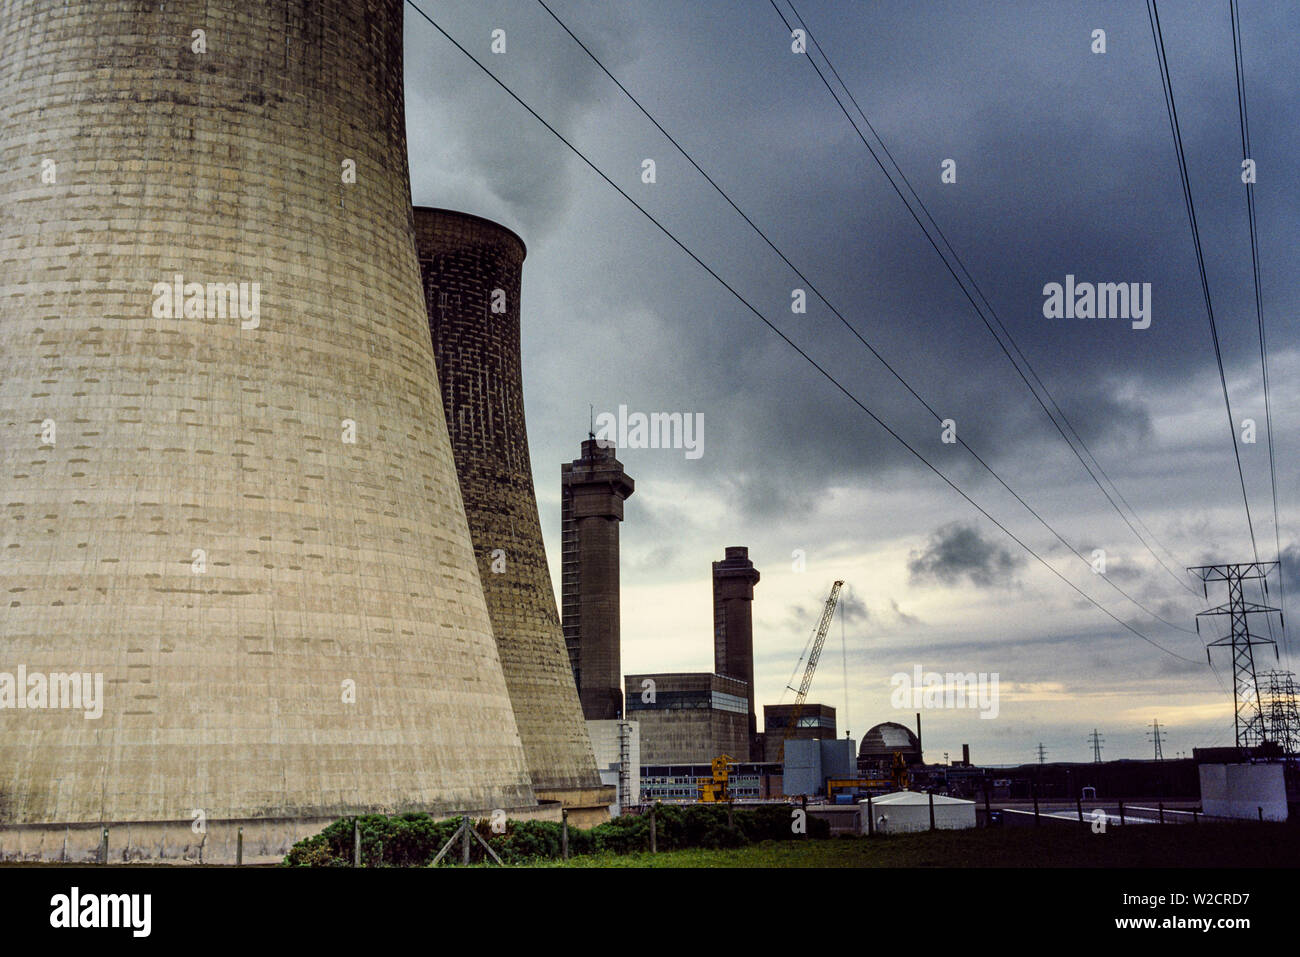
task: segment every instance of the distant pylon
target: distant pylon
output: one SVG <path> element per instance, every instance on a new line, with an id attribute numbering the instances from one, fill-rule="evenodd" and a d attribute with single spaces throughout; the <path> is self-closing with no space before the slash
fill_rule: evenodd
<path id="1" fill-rule="evenodd" d="M 1285 756 L 1289 757 L 1300 750 L 1300 714 L 1297 710 L 1295 675 L 1289 671 L 1268 671 L 1259 676 L 1261 680 L 1261 708 L 1265 716 L 1271 739 L 1280 746 Z"/>
<path id="2" fill-rule="evenodd" d="M 1154 746 L 1154 760 L 1158 761 L 1163 760 L 1162 747 L 1162 739 L 1166 737 L 1166 733 L 1159 728 L 1158 719 L 1153 719 L 1151 731 L 1146 732 L 1147 736 L 1152 739 Z"/>
<path id="3" fill-rule="evenodd" d="M 1043 744 L 1040 742 L 1037 747 L 1038 758 L 1040 765 L 1045 763 L 1046 750 Z"/>
<path id="4" fill-rule="evenodd" d="M 1271 613 L 1280 609 L 1245 601 L 1242 582 L 1252 579 L 1260 580 L 1267 595 L 1267 574 L 1278 562 L 1254 562 L 1249 563 L 1196 566 L 1188 569 L 1202 580 L 1204 593 L 1208 596 L 1207 582 L 1226 582 L 1229 602 L 1198 613 L 1196 620 L 1198 634 L 1200 617 L 1208 615 L 1229 615 L 1231 625 L 1229 634 L 1209 643 L 1207 650 L 1207 662 L 1211 647 L 1222 646 L 1231 648 L 1233 662 L 1236 745 L 1241 748 L 1262 744 L 1268 737 L 1265 719 L 1261 706 L 1253 652 L 1253 645 L 1272 644 L 1277 655 L 1276 642 L 1250 634 L 1247 615 Z"/>
<path id="5" fill-rule="evenodd" d="M 1094 728 L 1093 732 L 1089 735 L 1087 739 L 1093 746 L 1094 758 L 1094 762 L 1101 763 L 1102 760 L 1101 755 L 1102 747 L 1104 743 L 1104 737 L 1100 736 L 1098 730 Z"/>

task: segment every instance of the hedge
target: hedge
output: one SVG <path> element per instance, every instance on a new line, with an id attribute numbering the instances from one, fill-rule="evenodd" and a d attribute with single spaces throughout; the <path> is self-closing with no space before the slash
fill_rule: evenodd
<path id="1" fill-rule="evenodd" d="M 437 820 L 422 811 L 391 816 L 367 815 L 339 819 L 320 832 L 293 845 L 281 866 L 352 867 L 354 852 L 354 820 L 360 827 L 362 867 L 427 867 L 460 825 L 460 818 Z M 656 810 L 656 846 L 658 850 L 731 848 L 767 840 L 783 841 L 804 838 L 792 830 L 792 805 L 764 805 L 751 810 L 733 810 L 731 825 L 724 807 L 700 805 L 657 805 Z M 503 833 L 494 833 L 488 819 L 473 822 L 476 831 L 506 864 L 560 858 L 562 825 L 558 822 L 506 820 Z M 649 816 L 624 814 L 590 829 L 569 827 L 570 855 L 597 853 L 625 854 L 649 850 Z M 806 820 L 808 838 L 827 838 L 830 830 L 828 822 L 809 816 Z M 460 864 L 463 858 L 459 843 L 444 856 L 440 864 Z M 471 841 L 471 863 L 480 863 L 487 857 L 480 844 Z"/>

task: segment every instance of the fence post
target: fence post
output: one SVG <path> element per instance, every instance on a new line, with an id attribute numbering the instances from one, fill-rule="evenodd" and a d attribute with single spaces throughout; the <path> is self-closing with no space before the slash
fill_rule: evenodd
<path id="1" fill-rule="evenodd" d="M 991 826 L 992 822 L 991 816 L 990 795 L 987 785 L 984 790 L 986 818 L 986 827 Z"/>
<path id="2" fill-rule="evenodd" d="M 1118 806 L 1119 810 L 1119 822 L 1121 826 L 1125 824 L 1125 812 L 1124 803 L 1121 799 Z"/>
<path id="3" fill-rule="evenodd" d="M 1078 819 L 1081 824 L 1084 824 L 1084 819 L 1082 805 L 1082 798 L 1080 797 L 1076 799 L 1078 815 Z"/>
<path id="4" fill-rule="evenodd" d="M 566 862 L 569 858 L 569 835 L 567 815 L 567 808 L 563 808 L 562 813 L 561 845 L 562 857 Z"/>
<path id="5" fill-rule="evenodd" d="M 237 834 L 237 858 L 236 862 L 237 866 L 242 866 L 243 856 L 243 830 L 242 826 L 239 826 Z"/>
<path id="6" fill-rule="evenodd" d="M 100 855 L 100 863 L 106 865 L 108 854 L 108 828 L 102 828 Z"/>
<path id="7" fill-rule="evenodd" d="M 1260 823 L 1261 821 L 1262 823 L 1264 819 L 1262 806 L 1257 806 L 1257 809 Z"/>
<path id="8" fill-rule="evenodd" d="M 462 820 L 462 837 L 463 835 L 462 861 L 465 866 L 470 864 L 471 847 L 470 820 L 468 815 L 463 815 Z"/>
<path id="9" fill-rule="evenodd" d="M 1193 810 L 1192 815 L 1193 813 L 1193 824 L 1199 824 L 1199 813 L 1197 810 Z"/>
<path id="10" fill-rule="evenodd" d="M 874 814 L 872 796 L 868 794 L 867 801 L 868 827 L 868 836 L 874 836 L 875 832 L 875 818 Z"/>
<path id="11" fill-rule="evenodd" d="M 1159 824 L 1165 824 L 1163 802 L 1158 802 L 1159 816 Z"/>
<path id="12" fill-rule="evenodd" d="M 361 842 L 359 828 L 359 820 L 354 817 L 354 858 L 353 867 L 361 867 Z"/>
<path id="13" fill-rule="evenodd" d="M 930 830 L 932 831 L 936 830 L 934 806 L 934 796 L 933 792 L 929 792 L 929 820 Z"/>
<path id="14" fill-rule="evenodd" d="M 652 854 L 657 853 L 656 826 L 656 813 L 655 815 L 656 806 L 652 805 L 650 812 L 650 850 Z"/>
<path id="15" fill-rule="evenodd" d="M 1033 796 L 1034 814 L 1035 826 L 1040 826 L 1040 815 L 1038 798 L 1036 786 L 1033 789 Z"/>

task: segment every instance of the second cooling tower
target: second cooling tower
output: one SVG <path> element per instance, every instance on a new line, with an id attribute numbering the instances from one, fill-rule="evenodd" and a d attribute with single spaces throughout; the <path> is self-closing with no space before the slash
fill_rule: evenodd
<path id="1" fill-rule="evenodd" d="M 600 780 L 566 652 L 545 555 L 533 485 L 525 422 L 521 373 L 519 297 L 525 246 L 516 234 L 490 221 L 454 211 L 416 207 L 414 213 L 417 247 L 440 385 L 461 489 L 492 624 L 534 787 L 541 797 L 558 797 L 568 805 L 609 803 L 583 791 L 600 787 Z"/>

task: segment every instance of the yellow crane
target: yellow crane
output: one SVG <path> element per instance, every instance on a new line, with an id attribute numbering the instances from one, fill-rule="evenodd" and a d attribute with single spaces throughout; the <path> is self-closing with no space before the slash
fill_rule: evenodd
<path id="1" fill-rule="evenodd" d="M 712 778 L 697 778 L 697 785 L 699 792 L 699 802 L 704 803 L 724 803 L 732 801 L 732 797 L 727 788 L 729 776 L 728 765 L 734 761 L 730 756 L 724 754 L 712 760 L 711 764 L 712 772 Z"/>
<path id="2" fill-rule="evenodd" d="M 835 581 L 826 602 L 820 622 L 817 629 L 802 681 L 796 696 L 777 756 L 777 762 L 783 761 L 785 744 L 792 736 L 797 728 L 818 661 L 820 657 L 844 581 Z"/>

